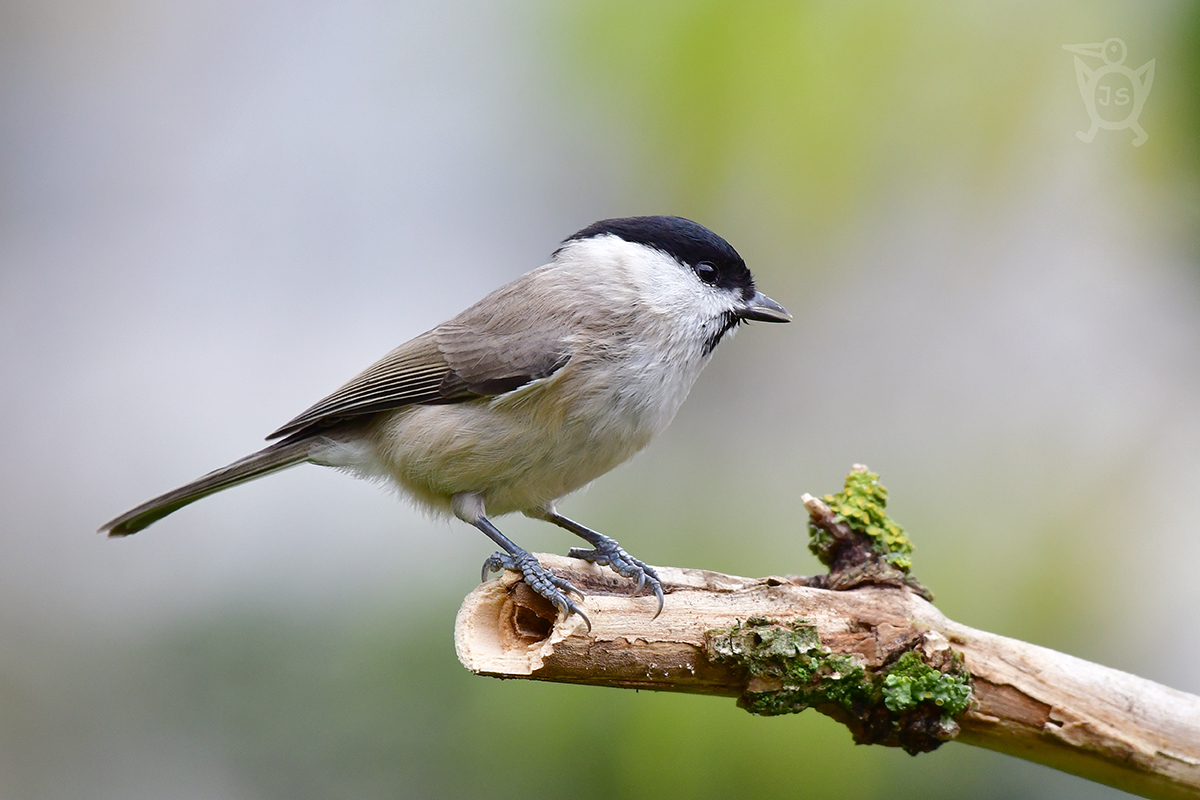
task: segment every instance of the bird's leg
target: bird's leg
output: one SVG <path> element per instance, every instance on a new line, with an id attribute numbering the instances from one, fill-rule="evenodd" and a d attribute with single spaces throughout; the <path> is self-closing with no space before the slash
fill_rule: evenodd
<path id="1" fill-rule="evenodd" d="M 547 599 L 567 618 L 572 613 L 578 614 L 591 631 L 590 620 L 578 604 L 568 596 L 571 592 L 583 599 L 583 593 L 571 583 L 557 576 L 541 565 L 532 554 L 518 546 L 495 527 L 485 514 L 482 498 L 474 494 L 459 494 L 452 497 L 452 508 L 456 516 L 480 530 L 501 548 L 504 552 L 495 552 L 484 562 L 481 574 L 481 581 L 486 580 L 489 573 L 505 569 L 521 572 L 526 584 L 538 594 Z"/>
<path id="2" fill-rule="evenodd" d="M 653 567 L 630 555 L 615 540 L 576 522 L 558 513 L 552 505 L 542 509 L 524 512 L 529 516 L 547 521 L 559 526 L 582 538 L 592 545 L 594 549 L 573 548 L 567 553 L 570 557 L 582 559 L 602 566 L 607 565 L 620 575 L 637 581 L 634 594 L 639 593 L 647 584 L 657 597 L 658 607 L 655 617 L 662 613 L 664 598 L 661 581 Z"/>

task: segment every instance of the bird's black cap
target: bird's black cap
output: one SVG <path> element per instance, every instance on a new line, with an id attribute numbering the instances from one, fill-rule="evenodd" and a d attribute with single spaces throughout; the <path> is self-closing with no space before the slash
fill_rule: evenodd
<path id="1" fill-rule="evenodd" d="M 711 264 L 720 272 L 714 284 L 720 288 L 741 290 L 746 298 L 754 293 L 753 279 L 741 256 L 726 240 L 700 224 L 679 216 L 643 216 L 601 220 L 590 225 L 564 240 L 563 244 L 608 234 L 614 235 L 629 242 L 642 244 L 668 254 L 683 264 L 693 269 L 702 262 Z"/>

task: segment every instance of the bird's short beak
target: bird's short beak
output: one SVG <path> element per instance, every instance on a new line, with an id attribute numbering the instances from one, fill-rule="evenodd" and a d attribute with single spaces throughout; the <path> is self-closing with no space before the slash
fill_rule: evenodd
<path id="1" fill-rule="evenodd" d="M 1104 54 L 1104 43 L 1095 43 L 1093 44 L 1063 45 L 1062 49 L 1070 52 L 1102 59 Z"/>
<path id="2" fill-rule="evenodd" d="M 792 320 L 792 315 L 784 307 L 760 292 L 755 291 L 754 295 L 739 309 L 735 312 L 740 319 L 768 322 L 788 322 Z"/>

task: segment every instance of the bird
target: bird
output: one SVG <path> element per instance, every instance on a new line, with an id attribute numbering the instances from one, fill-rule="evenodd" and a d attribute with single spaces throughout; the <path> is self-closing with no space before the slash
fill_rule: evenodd
<path id="1" fill-rule="evenodd" d="M 634 595 L 649 587 L 663 611 L 663 584 L 654 568 L 629 554 L 617 541 L 559 514 L 555 503 L 631 458 L 668 426 L 717 346 L 746 321 L 789 322 L 793 315 L 757 289 L 745 261 L 727 241 L 700 224 L 679 216 L 639 216 L 599 220 L 562 241 L 548 262 L 496 290 L 451 319 L 397 347 L 359 375 L 270 434 L 267 447 L 153 499 L 105 523 L 99 531 L 113 537 L 126 537 L 203 497 L 303 463 L 334 467 L 357 477 L 388 482 L 424 511 L 461 520 L 483 532 L 499 549 L 484 561 L 481 579 L 501 570 L 519 571 L 528 586 L 551 603 L 565 620 L 577 613 L 591 629 L 580 589 L 554 574 L 497 528 L 491 519 L 515 511 L 556 525 L 586 540 L 591 549 L 571 548 L 568 555 L 608 567 L 634 583 Z"/>

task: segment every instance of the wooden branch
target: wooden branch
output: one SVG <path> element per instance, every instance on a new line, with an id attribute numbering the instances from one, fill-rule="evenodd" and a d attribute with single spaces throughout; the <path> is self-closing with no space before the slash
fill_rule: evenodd
<path id="1" fill-rule="evenodd" d="M 540 562 L 584 591 L 592 631 L 575 615 L 563 621 L 512 572 L 481 585 L 466 598 L 456 621 L 456 647 L 461 662 L 475 674 L 738 697 L 739 703 L 761 714 L 816 708 L 847 724 L 857 740 L 901 746 L 913 753 L 931 749 L 949 738 L 1017 756 L 1152 798 L 1200 798 L 1200 698 L 1041 647 L 970 628 L 950 620 L 909 586 L 863 585 L 847 592 L 811 587 L 812 580 L 793 577 L 744 578 L 697 570 L 657 567 L 667 593 L 664 611 L 654 620 L 655 598 L 628 596 L 629 583 L 608 570 L 574 559 L 539 553 Z M 914 653 L 933 680 L 952 680 L 956 669 L 969 671 L 973 695 L 968 710 L 951 718 L 923 693 L 922 702 L 903 710 L 901 663 L 905 653 Z M 782 653 L 779 661 L 739 661 L 738 651 L 765 643 Z M 803 644 L 806 630 L 820 639 L 815 647 Z M 807 664 L 800 674 L 783 664 Z"/>

